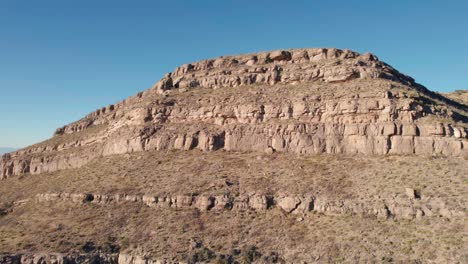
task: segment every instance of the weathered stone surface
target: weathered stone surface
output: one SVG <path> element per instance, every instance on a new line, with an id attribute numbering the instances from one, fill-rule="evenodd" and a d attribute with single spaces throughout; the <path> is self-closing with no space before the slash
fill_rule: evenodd
<path id="1" fill-rule="evenodd" d="M 202 211 L 206 211 L 211 209 L 214 205 L 215 204 L 213 196 L 199 196 L 195 198 L 195 207 L 201 210 Z"/>
<path id="2" fill-rule="evenodd" d="M 406 195 L 409 197 L 407 198 L 414 199 L 416 198 L 416 190 L 415 190 L 411 188 L 405 188 Z"/>
<path id="3" fill-rule="evenodd" d="M 394 69 L 378 60 L 376 56 L 369 54 L 360 55 L 354 51 L 334 49 L 301 49 L 297 50 L 283 50 L 261 53 L 255 55 L 235 56 L 224 57 L 213 60 L 207 60 L 181 66 L 171 73 L 167 75 L 152 88 L 160 92 L 176 88 L 184 88 L 207 87 L 211 88 L 228 87 L 235 87 L 241 85 L 249 85 L 257 83 L 263 83 L 272 85 L 278 83 L 293 83 L 322 80 L 326 82 L 341 82 L 353 79 L 384 78 L 411 84 L 415 81 L 411 78 L 400 73 Z M 346 63 L 335 63 L 338 59 Z"/>
<path id="4" fill-rule="evenodd" d="M 214 199 L 215 200 L 213 209 L 218 210 L 227 209 L 231 209 L 233 205 L 233 203 L 232 198 L 228 195 L 222 195 L 218 196 L 215 196 Z"/>
<path id="5" fill-rule="evenodd" d="M 271 60 L 276 61 L 290 60 L 291 58 L 291 53 L 288 51 L 275 51 L 271 53 L 270 52 L 270 56 L 269 54 Z"/>
<path id="6" fill-rule="evenodd" d="M 145 255 L 127 253 L 111 254 L 99 254 L 95 253 L 89 254 L 71 254 L 49 253 L 29 253 L 27 254 L 4 254 L 0 255 L 0 263 L 11 264 L 66 264 L 70 263 L 83 264 L 91 264 L 95 263 L 110 264 L 182 264 L 183 262 L 172 260 L 168 260 L 164 258 L 157 258 Z"/>
<path id="7" fill-rule="evenodd" d="M 168 196 L 163 198 L 150 195 L 125 195 L 93 194 L 49 193 L 38 194 L 36 198 L 37 202 L 69 202 L 77 204 L 87 204 L 86 200 L 73 198 L 91 195 L 95 197 L 125 197 L 125 199 L 113 199 L 101 200 L 98 204 L 136 203 L 156 208 L 170 208 L 187 209 L 196 208 L 203 212 L 213 210 L 246 210 L 263 211 L 278 208 L 288 214 L 306 214 L 312 211 L 330 215 L 350 214 L 354 215 L 373 216 L 385 219 L 389 218 L 413 220 L 424 217 L 439 216 L 449 218 L 466 216 L 465 212 L 447 207 L 441 198 L 420 197 L 413 189 L 406 188 L 404 195 L 393 195 L 382 197 L 369 197 L 366 201 L 353 199 L 341 200 L 325 197 L 315 197 L 311 195 L 298 195 L 281 193 L 274 195 L 269 195 L 253 193 L 240 195 L 234 198 L 229 194 L 216 196 L 212 195 L 189 196 L 183 195 Z M 408 195 L 413 194 L 413 198 L 408 199 Z"/>
<path id="8" fill-rule="evenodd" d="M 296 210 L 299 205 L 301 204 L 301 200 L 298 198 L 296 197 L 286 196 L 278 199 L 277 204 L 280 208 L 284 210 L 285 212 L 290 213 Z"/>
<path id="9" fill-rule="evenodd" d="M 120 263 L 120 256 L 116 254 L 96 254 L 98 253 L 90 254 L 58 254 L 40 253 L 34 254 L 6 254 L 0 255 L 0 263 L 11 264 L 56 264 L 79 263 L 83 263 L 88 264 L 95 263 L 112 264 L 116 264 Z"/>
<path id="10" fill-rule="evenodd" d="M 256 210 L 265 210 L 272 206 L 273 202 L 273 198 L 271 196 L 256 194 L 251 194 L 249 198 L 249 207 Z"/>
<path id="11" fill-rule="evenodd" d="M 191 206 L 193 202 L 193 197 L 191 196 L 183 195 L 179 195 L 177 196 L 172 198 L 172 206 L 176 208 L 187 208 Z"/>
<path id="12" fill-rule="evenodd" d="M 151 207 L 156 206 L 157 202 L 157 197 L 149 195 L 144 195 L 142 198 L 143 203 Z"/>

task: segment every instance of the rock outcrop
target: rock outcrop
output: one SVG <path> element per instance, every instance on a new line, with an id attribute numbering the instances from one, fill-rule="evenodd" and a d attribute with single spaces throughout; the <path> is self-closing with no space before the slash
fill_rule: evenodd
<path id="1" fill-rule="evenodd" d="M 301 50 L 286 50 L 260 53 L 251 55 L 222 57 L 212 60 L 206 60 L 191 64 L 186 64 L 179 67 L 173 72 L 168 74 L 151 88 L 161 93 L 173 89 L 187 89 L 199 87 L 211 88 L 234 87 L 245 85 L 261 84 L 274 85 L 280 83 L 296 83 L 315 81 L 323 81 L 328 83 L 345 82 L 354 79 L 384 78 L 411 85 L 415 83 L 411 77 L 403 75 L 388 65 L 378 60 L 376 56 L 369 53 L 363 55 L 349 50 L 331 49 L 303 49 Z"/>
<path id="2" fill-rule="evenodd" d="M 468 155 L 467 106 L 450 100 L 429 91 L 371 54 L 360 54 L 348 50 L 330 49 L 302 49 L 258 53 L 249 55 L 229 56 L 183 65 L 165 76 L 151 88 L 119 103 L 101 108 L 78 121 L 58 129 L 51 140 L 2 156 L 0 163 L 0 179 L 25 174 L 35 174 L 82 166 L 96 157 L 142 151 L 181 149 L 186 150 L 198 149 L 204 151 L 224 150 L 229 151 L 288 152 L 302 154 L 336 153 L 374 155 L 403 154 L 459 156 L 464 157 Z"/>
<path id="3" fill-rule="evenodd" d="M 372 216 L 384 219 L 421 219 L 421 217 L 443 217 L 448 218 L 465 216 L 465 212 L 447 207 L 442 199 L 429 197 L 417 198 L 414 194 L 370 197 L 366 200 L 349 199 L 345 200 L 338 200 L 324 196 L 280 194 L 272 195 L 252 193 L 235 196 L 229 193 L 222 195 L 164 195 L 160 196 L 148 195 L 102 194 L 96 194 L 82 193 L 78 194 L 64 193 L 41 193 L 36 196 L 36 201 L 41 203 L 50 202 L 70 202 L 78 205 L 85 204 L 105 205 L 127 203 L 140 203 L 153 208 L 196 209 L 201 211 L 216 210 L 246 210 L 263 211 L 278 208 L 287 214 L 304 214 L 312 212 L 322 213 L 328 215 L 343 215 Z"/>
<path id="4" fill-rule="evenodd" d="M 31 253 L 27 254 L 6 254 L 0 255 L 0 263 L 11 264 L 72 264 L 87 263 L 91 264 L 95 263 L 108 264 L 180 264 L 187 263 L 173 260 L 167 260 L 163 258 L 153 258 L 148 256 L 122 253 L 118 254 L 80 254 L 38 253 L 36 254 Z"/>

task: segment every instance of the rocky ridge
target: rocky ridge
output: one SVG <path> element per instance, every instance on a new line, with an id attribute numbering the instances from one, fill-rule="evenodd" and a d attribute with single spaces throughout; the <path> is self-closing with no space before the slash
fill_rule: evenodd
<path id="1" fill-rule="evenodd" d="M 212 60 L 206 60 L 191 64 L 185 64 L 163 77 L 152 89 L 162 94 L 165 90 L 203 87 L 210 88 L 233 87 L 256 84 L 265 84 L 274 85 L 280 83 L 289 83 L 296 84 L 301 82 L 322 81 L 329 83 L 344 82 L 354 79 L 365 79 L 380 78 L 392 80 L 410 85 L 415 84 L 413 79 L 400 73 L 388 65 L 378 60 L 375 55 L 368 53 L 362 55 L 349 50 L 329 49 L 304 49 L 302 50 L 282 50 L 242 56 L 232 56 L 222 57 Z"/>
<path id="2" fill-rule="evenodd" d="M 80 193 L 43 193 L 36 195 L 36 202 L 69 202 L 77 204 L 85 204 L 89 203 L 100 205 L 116 204 L 125 202 L 140 203 L 150 207 L 159 208 L 189 209 L 195 208 L 201 211 L 218 210 L 247 210 L 261 211 L 278 208 L 288 214 L 304 214 L 312 212 L 334 215 L 346 214 L 362 216 L 372 216 L 384 219 L 405 219 L 410 220 L 433 216 L 449 218 L 465 216 L 465 212 L 448 208 L 441 198 L 420 197 L 414 189 L 406 189 L 406 196 L 397 194 L 387 197 L 368 197 L 368 200 L 337 200 L 326 197 L 317 197 L 313 195 L 297 195 L 285 194 L 269 195 L 253 193 L 243 194 L 236 197 L 229 193 L 222 195 L 167 195 L 158 197 L 153 195 L 100 194 Z"/>
<path id="3" fill-rule="evenodd" d="M 119 103 L 102 108 L 76 122 L 58 129 L 53 139 L 3 156 L 0 162 L 0 178 L 26 174 L 35 174 L 63 169 L 80 167 L 96 157 L 142 151 L 180 149 L 186 150 L 195 149 L 210 151 L 222 149 L 228 151 L 287 152 L 303 154 L 337 153 L 374 155 L 401 154 L 467 156 L 467 107 L 436 95 L 370 54 L 361 55 L 348 50 L 330 49 L 302 49 L 268 52 L 237 56 L 230 56 L 183 65 L 165 76 L 151 88 Z"/>

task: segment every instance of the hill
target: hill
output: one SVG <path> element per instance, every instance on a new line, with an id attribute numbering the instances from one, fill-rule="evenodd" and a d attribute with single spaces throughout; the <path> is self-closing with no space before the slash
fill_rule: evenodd
<path id="1" fill-rule="evenodd" d="M 99 109 L 77 121 L 59 128 L 51 139 L 3 156 L 0 165 L 0 213 L 0 245 L 4 262 L 52 262 L 56 260 L 72 262 L 125 263 L 252 263 L 422 262 L 445 263 L 462 263 L 468 259 L 465 240 L 468 162 L 468 106 L 427 89 L 373 55 L 331 48 L 285 50 L 216 58 L 184 65 L 167 74 L 151 88 L 120 102 Z"/>

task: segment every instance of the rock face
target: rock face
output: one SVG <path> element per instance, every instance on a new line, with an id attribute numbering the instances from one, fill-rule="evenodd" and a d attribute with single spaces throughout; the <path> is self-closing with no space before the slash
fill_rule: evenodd
<path id="1" fill-rule="evenodd" d="M 303 49 L 305 50 L 280 51 L 267 52 L 243 56 L 233 56 L 221 57 L 217 59 L 201 61 L 196 63 L 183 65 L 167 75 L 152 88 L 160 93 L 168 90 L 180 88 L 187 89 L 198 87 L 214 88 L 229 87 L 235 87 L 244 85 L 261 84 L 273 85 L 279 83 L 294 83 L 314 81 L 324 81 L 328 83 L 348 81 L 354 79 L 362 79 L 383 78 L 398 81 L 410 85 L 415 83 L 413 79 L 400 73 L 386 64 L 378 60 L 376 56 L 369 54 L 360 55 L 359 53 L 347 50 L 331 49 Z"/>
<path id="2" fill-rule="evenodd" d="M 229 151 L 288 152 L 302 154 L 336 153 L 374 155 L 402 154 L 461 156 L 465 158 L 468 154 L 467 106 L 450 100 L 429 91 L 371 54 L 360 54 L 348 50 L 330 49 L 302 49 L 258 53 L 249 55 L 229 56 L 183 65 L 165 76 L 151 88 L 114 105 L 101 108 L 78 121 L 58 129 L 52 139 L 3 156 L 0 161 L 0 179 L 25 174 L 36 174 L 81 166 L 97 157 L 141 151 L 180 149 L 185 150 L 198 149 L 204 151 L 224 150 Z M 218 206 L 207 200 L 200 207 Z"/>

